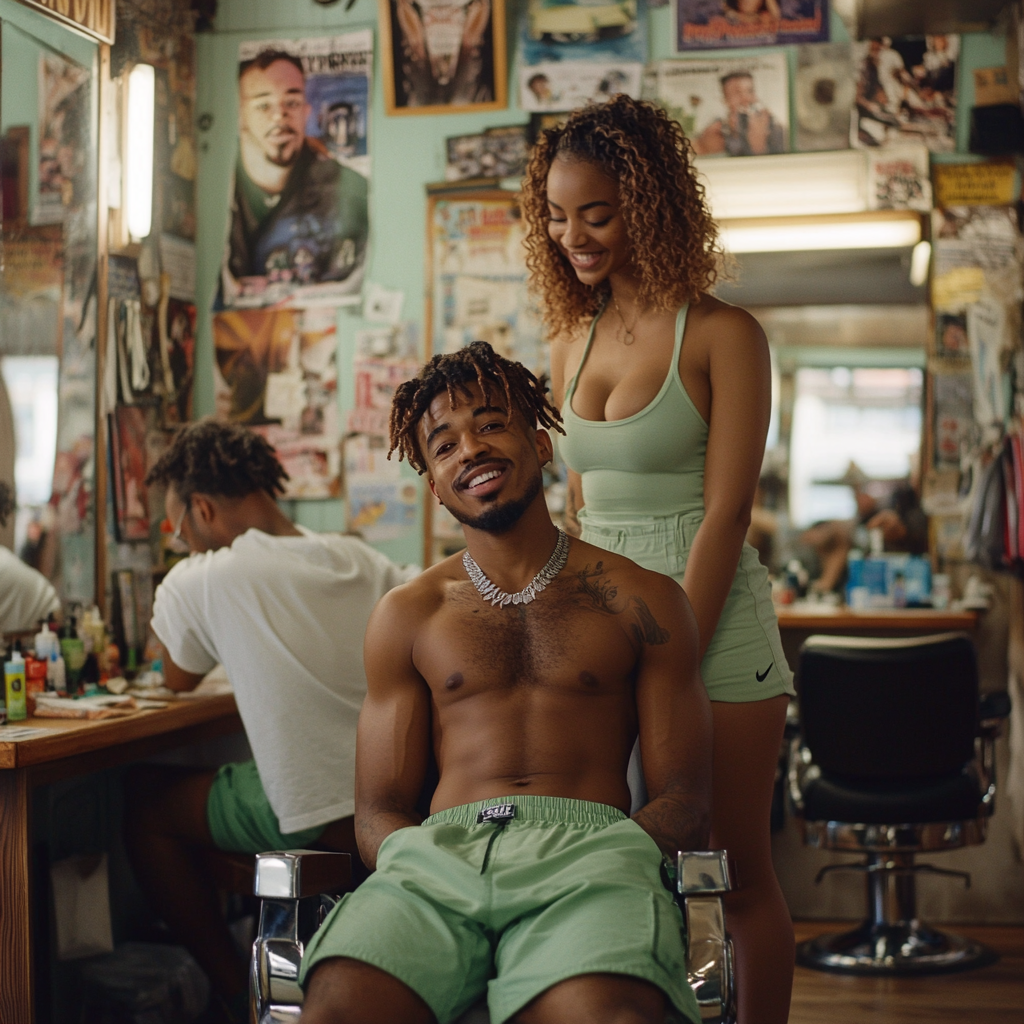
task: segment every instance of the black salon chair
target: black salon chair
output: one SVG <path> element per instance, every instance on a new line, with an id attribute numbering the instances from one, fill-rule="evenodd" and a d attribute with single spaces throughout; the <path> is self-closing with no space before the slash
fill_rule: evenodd
<path id="1" fill-rule="evenodd" d="M 803 821 L 805 844 L 823 849 L 863 854 L 863 862 L 829 865 L 818 874 L 817 883 L 831 870 L 858 870 L 866 875 L 867 919 L 853 931 L 822 936 L 798 946 L 797 962 L 818 970 L 875 975 L 927 974 L 967 969 L 992 962 L 994 954 L 976 942 L 932 929 L 917 918 L 915 879 L 922 872 L 958 877 L 970 885 L 969 875 L 914 862 L 916 855 L 983 843 L 995 796 L 994 742 L 1010 706 L 1006 693 L 979 699 L 975 651 L 966 633 L 949 633 L 929 636 L 891 639 L 813 636 L 802 645 L 800 657 L 800 730 L 792 742 L 789 769 L 790 798 Z"/>

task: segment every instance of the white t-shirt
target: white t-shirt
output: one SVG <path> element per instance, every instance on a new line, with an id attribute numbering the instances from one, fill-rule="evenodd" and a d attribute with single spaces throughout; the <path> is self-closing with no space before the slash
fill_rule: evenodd
<path id="1" fill-rule="evenodd" d="M 60 612 L 60 601 L 53 586 L 45 576 L 25 563 L 9 549 L 0 544 L 0 633 L 20 632 L 33 629 L 52 612 Z"/>
<path id="2" fill-rule="evenodd" d="M 185 671 L 203 675 L 220 662 L 227 671 L 263 786 L 283 833 L 292 833 L 353 814 L 354 806 L 355 741 L 358 716 L 367 689 L 361 649 L 368 618 L 380 596 L 412 575 L 355 537 L 316 534 L 301 528 L 303 536 L 273 536 L 251 528 L 226 548 L 194 555 L 174 566 L 156 591 L 152 627 L 174 663 Z"/>

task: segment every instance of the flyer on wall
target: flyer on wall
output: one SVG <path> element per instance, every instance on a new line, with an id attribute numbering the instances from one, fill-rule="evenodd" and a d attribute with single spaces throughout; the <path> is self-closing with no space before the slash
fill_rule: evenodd
<path id="1" fill-rule="evenodd" d="M 709 156 L 742 156 L 782 153 L 788 150 L 789 125 L 788 74 L 785 54 L 781 51 L 742 58 L 722 58 L 715 60 L 665 60 L 651 65 L 646 73 L 644 91 L 649 98 L 657 100 L 682 126 L 697 154 Z"/>
<path id="2" fill-rule="evenodd" d="M 830 40 L 828 0 L 675 0 L 676 51 L 681 52 L 738 47 L 779 45 Z"/>
<path id="3" fill-rule="evenodd" d="M 265 437 L 276 452 L 289 478 L 283 498 L 328 498 L 340 495 L 340 432 L 337 401 L 336 325 L 333 309 L 315 308 L 302 311 L 293 309 L 243 310 L 218 313 L 213 320 L 215 357 L 214 374 L 216 416 L 220 419 L 241 424 Z"/>
<path id="4" fill-rule="evenodd" d="M 299 306 L 358 304 L 368 237 L 369 141 L 372 56 L 372 34 L 369 29 L 328 38 L 242 42 L 239 48 L 239 150 L 234 176 L 227 241 L 216 308 L 247 308 L 288 303 Z"/>
<path id="5" fill-rule="evenodd" d="M 645 0 L 621 0 L 617 3 L 599 4 L 580 2 L 553 3 L 548 0 L 530 0 L 521 23 L 519 55 L 520 107 L 530 112 L 567 111 L 591 102 L 600 102 L 619 92 L 638 97 L 642 79 L 642 67 L 647 55 L 647 6 Z"/>

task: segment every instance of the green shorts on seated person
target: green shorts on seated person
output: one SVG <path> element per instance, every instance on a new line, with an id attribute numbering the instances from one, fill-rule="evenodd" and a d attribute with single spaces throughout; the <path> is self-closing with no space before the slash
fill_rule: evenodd
<path id="1" fill-rule="evenodd" d="M 585 974 L 610 973 L 636 977 L 661 988 L 674 1008 L 673 1020 L 701 1021 L 695 998 L 686 980 L 684 920 L 661 876 L 662 854 L 650 835 L 618 809 L 598 803 L 534 795 L 518 795 L 451 808 L 432 815 L 419 826 L 402 828 L 386 836 L 378 852 L 376 872 L 337 905 L 305 949 L 299 980 L 303 987 L 319 961 L 344 956 L 374 965 L 405 983 L 427 1003 L 440 1024 L 450 1024 L 487 992 L 491 1024 L 502 1024 L 545 990 L 562 981 Z M 497 804 L 515 804 L 515 817 L 507 823 L 476 821 L 481 809 Z"/>
<path id="2" fill-rule="evenodd" d="M 224 765 L 217 772 L 207 800 L 206 815 L 213 843 L 220 850 L 249 854 L 293 848 L 302 848 L 316 841 L 325 830 L 326 824 L 312 827 L 295 833 L 284 834 L 279 831 L 278 820 L 267 799 L 254 760 Z"/>

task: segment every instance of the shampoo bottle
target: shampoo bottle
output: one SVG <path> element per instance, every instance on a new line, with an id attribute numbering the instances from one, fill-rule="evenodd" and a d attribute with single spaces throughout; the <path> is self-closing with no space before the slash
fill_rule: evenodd
<path id="1" fill-rule="evenodd" d="M 27 717 L 25 661 L 20 651 L 16 647 L 4 667 L 5 685 L 5 693 L 8 722 L 25 720 Z"/>

